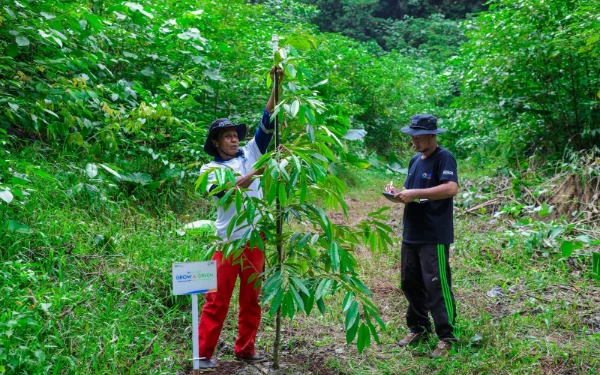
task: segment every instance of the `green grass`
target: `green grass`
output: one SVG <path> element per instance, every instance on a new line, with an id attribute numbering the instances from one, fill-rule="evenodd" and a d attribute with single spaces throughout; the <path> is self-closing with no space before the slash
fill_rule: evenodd
<path id="1" fill-rule="evenodd" d="M 110 179 L 87 180 L 81 166 L 68 160 L 55 163 L 39 160 L 34 164 L 27 153 L 10 167 L 29 176 L 30 195 L 1 206 L 0 257 L 0 373 L 15 374 L 178 374 L 190 369 L 191 330 L 190 297 L 171 297 L 171 263 L 200 259 L 206 244 L 201 234 L 177 233 L 184 223 L 208 217 L 210 210 L 200 197 L 185 191 L 178 204 L 166 198 L 160 204 L 143 191 L 128 192 L 123 186 L 111 186 Z M 358 251 L 361 271 L 388 326 L 380 345 L 374 345 L 358 355 L 355 345 L 346 346 L 343 328 L 344 315 L 338 311 L 342 295 L 331 298 L 324 316 L 315 310 L 310 317 L 301 315 L 285 323 L 283 363 L 292 364 L 306 373 L 380 374 L 600 374 L 600 284 L 591 278 L 591 259 L 584 257 L 558 258 L 551 251 L 528 248 L 526 238 L 518 238 L 509 244 L 507 233 L 511 221 L 507 218 L 491 224 L 489 215 L 466 216 L 456 218 L 457 239 L 451 254 L 454 290 L 457 299 L 460 340 L 451 358 L 433 360 L 427 357 L 437 340 L 404 351 L 394 344 L 406 333 L 404 318 L 407 303 L 399 291 L 399 248 L 386 255 Z M 379 193 L 390 177 L 379 171 L 352 171 L 353 180 L 348 196 L 350 220 L 388 203 Z M 272 321 L 265 313 L 257 341 L 259 351 L 270 354 L 274 334 Z M 237 332 L 237 301 L 235 296 L 221 339 L 231 348 Z M 67 192 L 80 183 L 88 183 L 98 188 L 73 194 Z M 504 298 L 488 298 L 485 293 L 495 286 L 503 287 Z M 47 180 L 32 173 L 35 164 L 55 178 Z M 399 230 L 401 207 L 395 206 L 390 214 Z M 224 350 L 220 361 L 231 361 L 231 352 Z"/>
<path id="2" fill-rule="evenodd" d="M 158 215 L 144 207 L 138 207 L 133 199 L 119 201 L 120 191 L 107 192 L 107 200 L 83 192 L 69 197 L 66 191 L 81 182 L 94 183 L 101 191 L 108 190 L 106 181 L 85 181 L 82 173 L 72 172 L 64 165 L 42 163 L 42 168 L 57 179 L 46 180 L 29 173 L 31 195 L 2 207 L 0 301 L 0 373 L 23 374 L 61 374 L 92 373 L 97 374 L 140 373 L 151 369 L 153 373 L 171 373 L 189 364 L 183 358 L 187 355 L 191 321 L 189 298 L 171 296 L 171 262 L 200 259 L 205 244 L 203 238 L 189 233 L 182 236 L 178 232 L 188 218 L 200 219 L 207 214 L 206 207 L 190 203 L 191 208 L 184 215 L 169 211 L 167 207 Z M 24 226 L 18 232 L 8 229 L 9 220 Z M 15 170 L 23 166 L 14 164 Z"/>

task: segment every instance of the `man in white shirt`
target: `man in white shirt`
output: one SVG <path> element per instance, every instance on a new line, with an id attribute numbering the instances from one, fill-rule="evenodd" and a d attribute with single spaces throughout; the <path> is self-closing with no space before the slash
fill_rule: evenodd
<path id="1" fill-rule="evenodd" d="M 240 278 L 238 337 L 235 344 L 235 355 L 237 360 L 254 363 L 265 361 L 265 357 L 255 354 L 255 340 L 261 317 L 261 309 L 257 299 L 261 290 L 248 280 L 254 274 L 263 272 L 264 266 L 264 253 L 258 248 L 251 248 L 246 244 L 241 255 L 241 259 L 223 258 L 222 251 L 217 251 L 213 258 L 217 263 L 217 292 L 207 294 L 199 325 L 199 356 L 206 358 L 200 361 L 200 369 L 204 371 L 212 371 L 216 368 L 212 357 L 229 308 L 230 301 L 238 275 Z M 248 127 L 244 124 L 233 124 L 228 118 L 216 119 L 210 126 L 204 149 L 214 160 L 202 166 L 201 173 L 213 168 L 228 168 L 239 175 L 236 179 L 236 186 L 249 189 L 243 193 L 247 196 L 262 199 L 263 193 L 259 188 L 260 180 L 255 176 L 262 173 L 251 168 L 266 151 L 274 132 L 274 124 L 269 121 L 274 108 L 275 86 L 263 112 L 262 119 L 253 138 L 244 146 L 240 148 L 238 143 L 246 137 Z M 217 235 L 225 243 L 240 239 L 247 230 L 247 226 L 236 227 L 228 237 L 227 229 L 231 220 L 237 213 L 235 205 L 231 204 L 227 209 L 219 205 L 217 209 L 217 218 L 216 223 Z M 215 173 L 210 173 L 208 191 L 215 189 Z M 220 192 L 214 195 L 214 199 L 217 203 L 225 192 Z M 283 71 L 278 68 L 279 82 L 282 83 Z M 275 66 L 271 70 L 271 77 L 274 76 Z"/>

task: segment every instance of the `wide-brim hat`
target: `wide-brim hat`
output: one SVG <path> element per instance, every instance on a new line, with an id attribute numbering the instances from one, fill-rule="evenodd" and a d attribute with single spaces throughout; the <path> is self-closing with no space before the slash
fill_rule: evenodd
<path id="1" fill-rule="evenodd" d="M 208 134 L 203 148 L 206 153 L 212 156 L 219 156 L 217 149 L 213 144 L 212 141 L 218 134 L 222 129 L 227 129 L 231 128 L 235 129 L 238 135 L 238 139 L 241 141 L 246 138 L 247 132 L 247 125 L 243 123 L 241 124 L 233 124 L 229 119 L 225 118 L 220 118 L 212 122 L 209 128 Z"/>
<path id="2" fill-rule="evenodd" d="M 447 129 L 437 128 L 437 118 L 431 115 L 427 114 L 418 114 L 411 117 L 411 123 L 409 126 L 401 128 L 402 132 L 411 136 L 415 136 L 427 134 L 437 134 L 445 132 Z"/>

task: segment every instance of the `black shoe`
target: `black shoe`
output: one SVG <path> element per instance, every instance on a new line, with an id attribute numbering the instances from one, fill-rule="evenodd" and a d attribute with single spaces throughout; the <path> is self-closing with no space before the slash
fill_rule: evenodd
<path id="1" fill-rule="evenodd" d="M 215 362 L 211 359 L 206 359 L 202 360 L 199 360 L 199 372 L 203 373 L 204 372 L 210 372 L 215 371 L 216 367 Z"/>
<path id="2" fill-rule="evenodd" d="M 265 362 L 266 360 L 267 359 L 263 356 L 259 356 L 261 355 L 254 354 L 254 355 L 246 357 L 241 357 L 236 355 L 235 359 L 237 360 L 235 361 L 240 361 L 248 363 L 256 363 Z"/>

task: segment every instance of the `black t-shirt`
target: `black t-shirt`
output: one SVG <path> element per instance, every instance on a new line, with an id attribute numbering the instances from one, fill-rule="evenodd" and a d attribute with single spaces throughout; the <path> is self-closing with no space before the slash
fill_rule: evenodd
<path id="1" fill-rule="evenodd" d="M 403 221 L 403 242 L 418 244 L 449 244 L 454 242 L 453 213 L 453 198 L 424 201 L 420 203 L 412 202 L 405 205 Z M 457 164 L 455 159 L 451 153 L 442 147 L 438 147 L 429 157 L 422 159 L 420 152 L 412 158 L 409 164 L 408 175 L 404 185 L 405 189 L 425 189 L 440 185 L 442 181 L 453 181 L 458 183 Z"/>

